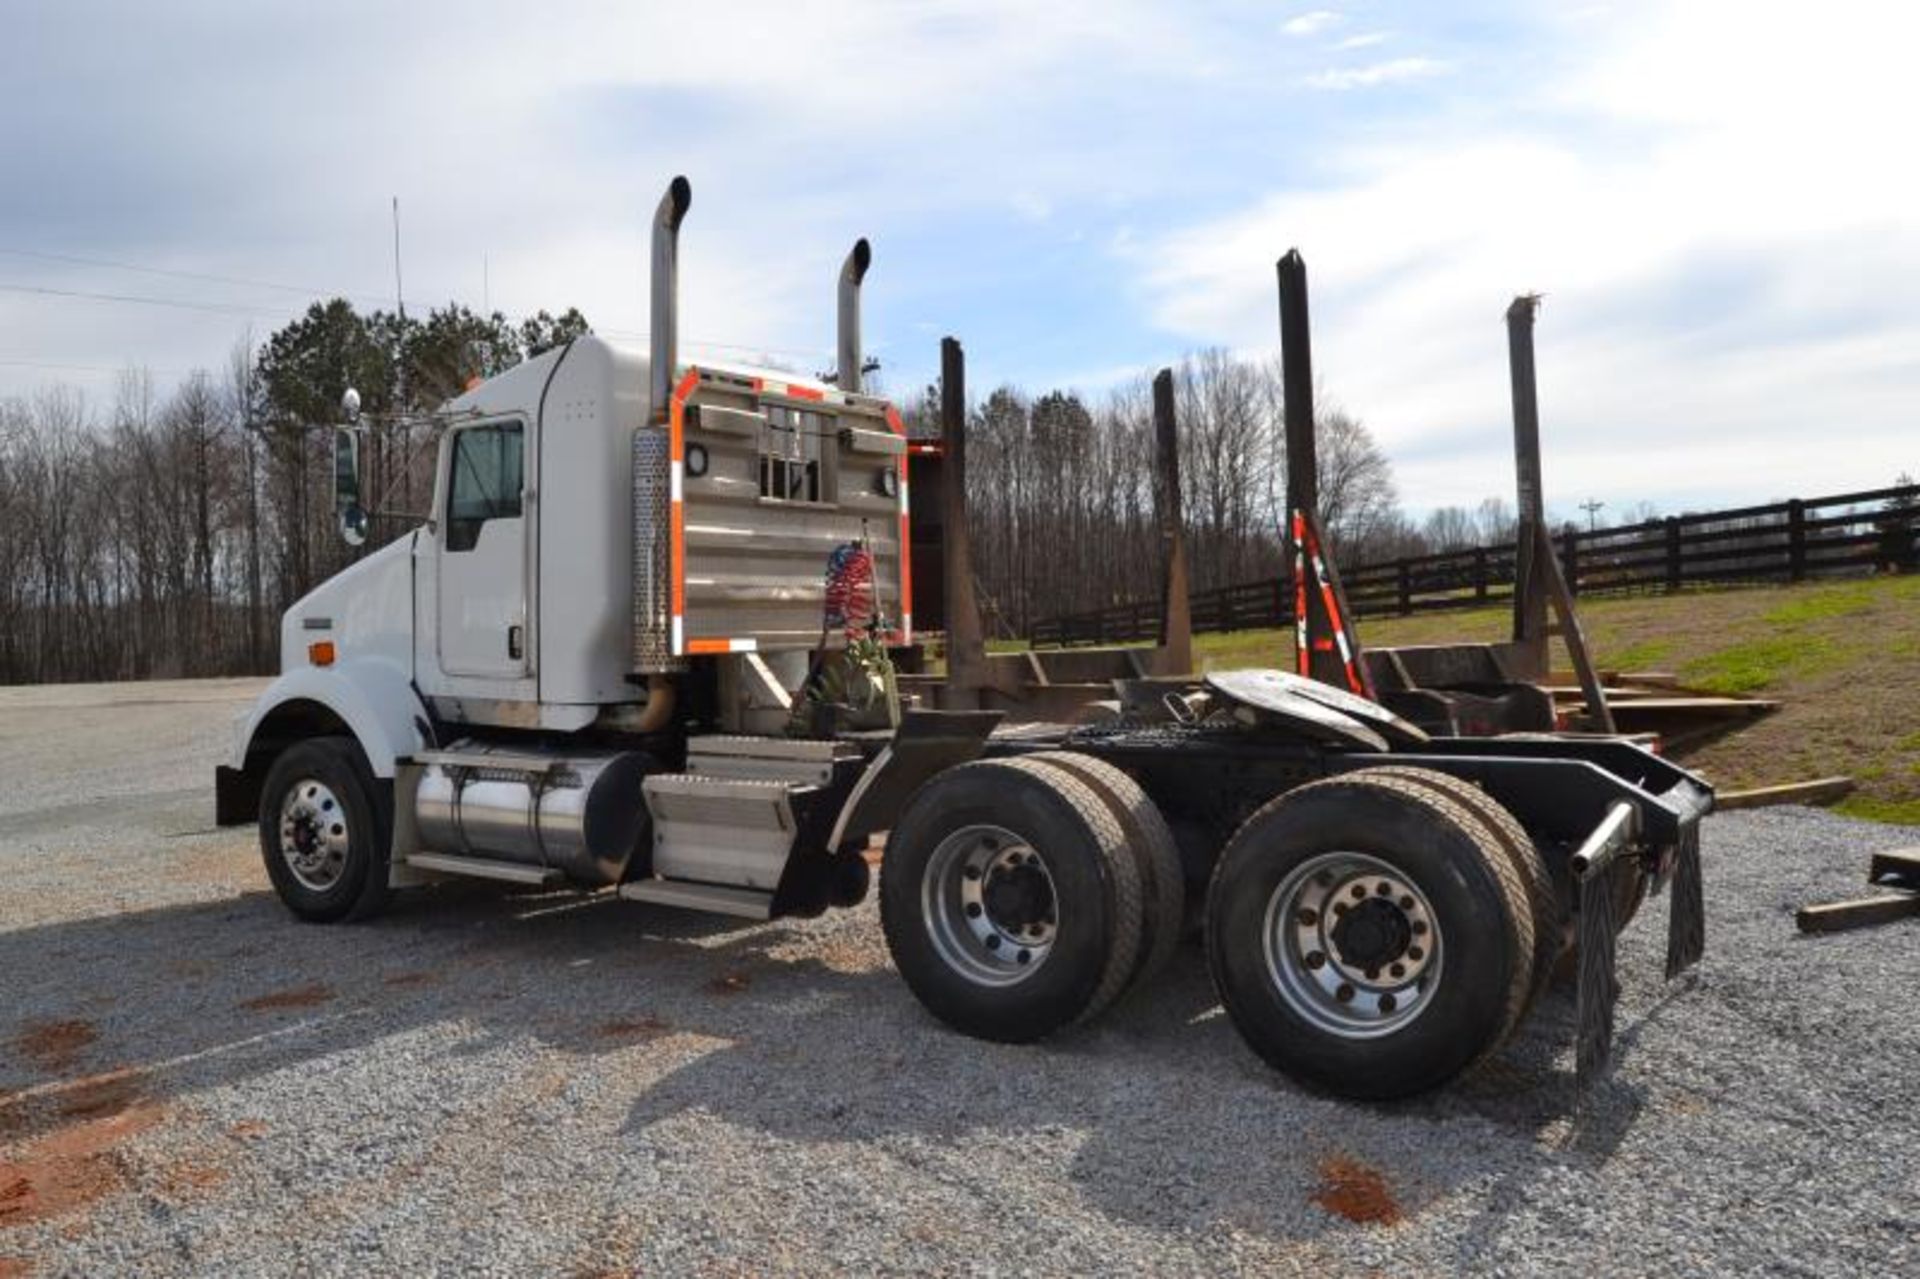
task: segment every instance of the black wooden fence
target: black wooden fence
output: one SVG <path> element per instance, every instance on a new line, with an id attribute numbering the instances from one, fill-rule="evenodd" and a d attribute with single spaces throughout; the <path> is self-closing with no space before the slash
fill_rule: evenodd
<path id="1" fill-rule="evenodd" d="M 1628 526 L 1562 533 L 1555 541 L 1568 582 L 1577 596 L 1674 590 L 1689 586 L 1770 583 L 1891 568 L 1908 572 L 1920 567 L 1920 484 L 1673 517 Z M 1423 555 L 1340 569 L 1350 606 L 1361 617 L 1473 608 L 1511 600 L 1516 549 L 1510 544 Z M 1197 633 L 1289 625 L 1292 620 L 1292 580 L 1286 574 L 1191 595 L 1192 625 Z M 1040 622 L 1032 630 L 1033 645 L 1060 645 L 1154 639 L 1159 633 L 1159 601 L 1135 601 Z"/>

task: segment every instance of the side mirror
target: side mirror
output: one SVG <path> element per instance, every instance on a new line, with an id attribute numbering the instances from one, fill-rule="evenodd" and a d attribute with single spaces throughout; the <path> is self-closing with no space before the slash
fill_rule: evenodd
<path id="1" fill-rule="evenodd" d="M 333 471 L 334 505 L 341 536 L 350 545 L 359 546 L 366 540 L 369 522 L 367 514 L 360 502 L 359 436 L 351 430 L 335 429 L 333 440 Z"/>

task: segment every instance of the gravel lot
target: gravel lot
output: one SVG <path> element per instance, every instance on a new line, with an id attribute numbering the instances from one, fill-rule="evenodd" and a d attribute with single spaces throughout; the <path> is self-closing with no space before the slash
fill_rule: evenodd
<path id="1" fill-rule="evenodd" d="M 332 929 L 296 925 L 268 894 L 250 832 L 211 829 L 211 769 L 253 684 L 236 682 L 0 691 L 0 1276 L 28 1274 L 933 1270 L 981 1272 L 1657 1272 L 1912 1273 L 1920 1269 L 1920 1170 L 1913 1105 L 1920 923 L 1812 940 L 1793 934 L 1792 908 L 1861 891 L 1868 850 L 1913 842 L 1910 834 L 1797 809 L 1715 817 L 1706 830 L 1709 956 L 1697 976 L 1663 988 L 1664 902 L 1622 939 L 1621 1061 L 1613 1078 L 1577 1102 L 1570 1080 L 1571 1000 L 1552 995 L 1501 1059 L 1448 1094 L 1391 1108 L 1355 1107 L 1304 1094 L 1243 1050 L 1212 999 L 1197 951 L 1096 1028 L 1041 1048 L 999 1048 L 950 1035 L 924 1015 L 891 973 L 871 907 L 808 923 L 747 927 L 599 898 L 462 886 L 412 893 L 376 923 Z"/>

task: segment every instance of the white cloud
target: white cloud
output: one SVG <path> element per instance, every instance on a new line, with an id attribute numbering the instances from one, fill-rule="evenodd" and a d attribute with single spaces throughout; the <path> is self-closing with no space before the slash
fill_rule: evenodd
<path id="1" fill-rule="evenodd" d="M 1392 38 L 1392 33 L 1387 31 L 1374 31 L 1357 34 L 1340 40 L 1335 46 L 1336 50 L 1347 51 L 1378 46 Z"/>
<path id="2" fill-rule="evenodd" d="M 1446 63 L 1426 57 L 1413 56 L 1394 59 L 1362 67 L 1330 69 L 1308 77 L 1306 82 L 1309 87 L 1322 90 L 1341 91 L 1369 88 L 1439 75 L 1449 69 Z"/>
<path id="3" fill-rule="evenodd" d="M 1228 214 L 1137 245 L 1160 323 L 1187 342 L 1225 341 L 1264 352 L 1275 344 L 1271 261 L 1289 245 L 1301 245 L 1313 270 L 1318 374 L 1375 428 L 1398 459 L 1403 490 L 1416 508 L 1471 500 L 1512 486 L 1502 310 L 1513 293 L 1544 290 L 1539 359 L 1550 500 L 1563 504 L 1586 495 L 1663 504 L 1843 491 L 1878 484 L 1918 462 L 1913 406 L 1920 403 L 1920 320 L 1906 300 L 1920 293 L 1920 169 L 1905 163 L 1910 122 L 1920 116 L 1920 81 L 1906 69 L 1907 21 L 1844 3 L 1819 26 L 1757 20 L 1745 5 L 1649 11 L 1494 118 L 1454 123 L 1438 112 L 1428 128 L 1348 150 L 1323 188 L 1277 192 Z"/>
<path id="4" fill-rule="evenodd" d="M 1327 10 L 1313 10 L 1301 14 L 1283 23 L 1282 30 L 1286 35 L 1294 37 L 1305 37 L 1318 33 L 1342 22 L 1344 18 L 1339 13 Z"/>

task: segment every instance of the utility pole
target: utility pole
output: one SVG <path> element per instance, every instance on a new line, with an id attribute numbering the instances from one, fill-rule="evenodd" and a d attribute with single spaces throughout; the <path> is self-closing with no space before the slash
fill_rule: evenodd
<path id="1" fill-rule="evenodd" d="M 1603 500 L 1591 499 L 1578 505 L 1589 515 L 1589 532 L 1597 531 L 1597 512 L 1607 504 Z"/>
<path id="2" fill-rule="evenodd" d="M 401 507 L 411 511 L 412 428 L 406 405 L 407 330 L 403 288 L 400 225 L 398 199 L 396 194 L 392 199 L 392 211 L 397 319 L 398 323 L 392 410 L 393 420 L 401 424 L 403 435 L 400 451 L 402 460 Z M 368 493 L 368 509 L 380 509 L 387 505 L 386 476 L 379 446 L 375 443 L 373 451 L 374 471 L 379 478 L 379 493 Z M 377 441 L 378 430 L 369 430 L 369 442 Z M 483 256 L 483 289 L 487 266 Z M 377 496 L 379 506 L 374 505 Z"/>

